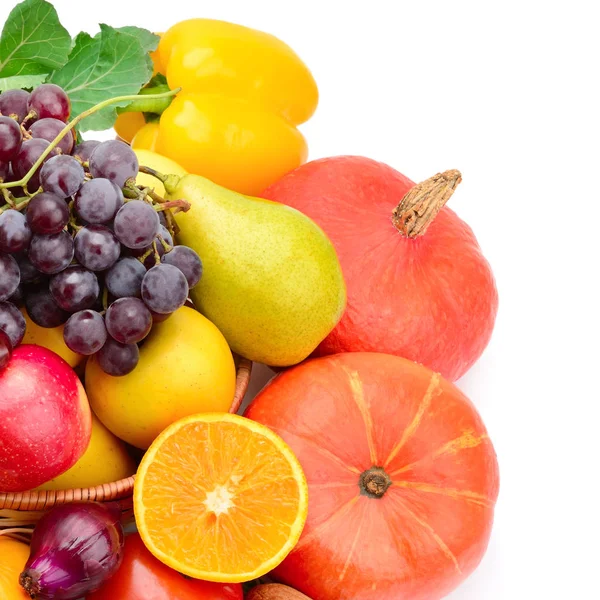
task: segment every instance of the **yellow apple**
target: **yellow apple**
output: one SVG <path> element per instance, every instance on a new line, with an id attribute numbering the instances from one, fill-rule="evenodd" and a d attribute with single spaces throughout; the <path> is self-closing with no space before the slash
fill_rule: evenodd
<path id="1" fill-rule="evenodd" d="M 86 451 L 73 467 L 61 475 L 39 487 L 38 490 L 60 490 L 92 487 L 120 480 L 133 475 L 136 470 L 136 464 L 132 456 L 128 453 L 126 445 L 106 428 L 93 413 L 92 416 L 92 427 L 90 443 Z"/>
<path id="2" fill-rule="evenodd" d="M 182 307 L 163 322 L 155 323 L 150 334 L 141 345 L 139 364 L 130 374 L 120 377 L 113 377 L 103 372 L 95 356 L 88 360 L 85 373 L 86 388 L 92 409 L 105 426 L 118 437 L 136 447 L 146 449 L 168 425 L 188 415 L 205 412 L 228 412 L 235 394 L 236 372 L 233 357 L 224 337 L 214 324 L 192 308 Z"/>
<path id="3" fill-rule="evenodd" d="M 31 344 L 41 346 L 51 350 L 57 354 L 71 366 L 74 368 L 85 360 L 85 356 L 75 353 L 68 348 L 64 341 L 63 337 L 64 325 L 53 328 L 47 328 L 41 327 L 32 321 L 24 308 L 20 309 L 25 318 L 26 322 L 26 330 L 22 344 Z"/>

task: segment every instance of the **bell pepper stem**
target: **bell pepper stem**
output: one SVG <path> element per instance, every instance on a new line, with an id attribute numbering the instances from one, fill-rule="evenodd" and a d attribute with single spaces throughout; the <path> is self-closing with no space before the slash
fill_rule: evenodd
<path id="1" fill-rule="evenodd" d="M 46 158 L 69 131 L 73 129 L 80 121 L 96 112 L 113 104 L 125 101 L 132 101 L 138 98 L 138 95 L 126 95 L 108 99 L 81 113 L 66 125 L 40 156 L 27 173 L 21 180 L 10 182 L 0 183 L 0 189 L 21 186 L 26 186 L 30 179 L 41 165 Z M 151 95 L 147 96 L 151 99 L 157 99 L 174 96 L 182 89 L 178 88 L 161 94 Z"/>
<path id="2" fill-rule="evenodd" d="M 119 114 L 127 112 L 135 112 L 150 113 L 159 115 L 163 113 L 166 108 L 171 104 L 173 97 L 169 96 L 160 98 L 155 97 L 169 91 L 168 85 L 164 84 L 142 89 L 134 101 L 124 107 L 118 109 Z"/>

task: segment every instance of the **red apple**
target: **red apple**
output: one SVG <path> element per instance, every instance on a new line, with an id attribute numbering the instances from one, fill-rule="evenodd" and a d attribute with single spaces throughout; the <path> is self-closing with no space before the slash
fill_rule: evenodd
<path id="1" fill-rule="evenodd" d="M 32 345 L 20 345 L 14 351 L 6 367 L 0 371 L 0 492 L 20 492 L 35 488 L 58 476 L 73 466 L 86 450 L 91 437 L 91 412 L 85 391 L 78 377 L 68 364 L 55 353 L 43 347 Z"/>

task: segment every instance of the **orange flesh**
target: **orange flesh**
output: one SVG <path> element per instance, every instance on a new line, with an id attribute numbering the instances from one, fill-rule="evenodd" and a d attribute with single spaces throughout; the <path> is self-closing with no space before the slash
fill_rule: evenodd
<path id="1" fill-rule="evenodd" d="M 150 550 L 160 559 L 182 572 L 194 577 L 215 581 L 241 581 L 251 579 L 271 569 L 285 557 L 299 537 L 306 517 L 307 507 L 306 483 L 299 464 L 283 441 L 260 425 L 238 416 L 211 414 L 186 418 L 165 431 L 150 449 L 141 466 L 136 485 L 136 514 L 141 534 Z"/>

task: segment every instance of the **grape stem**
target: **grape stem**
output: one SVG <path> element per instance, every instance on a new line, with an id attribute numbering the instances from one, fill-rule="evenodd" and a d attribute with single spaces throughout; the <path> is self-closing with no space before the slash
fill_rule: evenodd
<path id="1" fill-rule="evenodd" d="M 0 183 L 0 189 L 21 186 L 26 186 L 29 180 L 35 173 L 46 158 L 70 130 L 71 130 L 83 119 L 113 104 L 128 101 L 132 101 L 138 99 L 138 95 L 126 95 L 108 99 L 81 113 L 68 123 L 44 151 L 25 176 L 20 180 L 12 182 Z M 181 89 L 180 88 L 159 94 L 147 95 L 145 99 L 158 99 L 165 98 L 176 95 Z"/>
<path id="2" fill-rule="evenodd" d="M 14 198 L 13 196 L 8 189 L 4 188 L 1 190 L 6 204 L 8 208 L 14 208 L 16 203 Z M 1 212 L 1 207 L 0 210 Z"/>
<path id="3" fill-rule="evenodd" d="M 173 248 L 174 247 L 167 243 L 161 235 L 157 235 L 158 238 L 166 253 L 170 252 Z"/>
<path id="4" fill-rule="evenodd" d="M 171 200 L 167 201 L 163 200 L 160 204 L 152 206 L 157 212 L 166 211 L 175 208 L 175 213 L 180 212 L 186 212 L 191 209 L 191 205 L 188 201 L 181 199 L 177 200 Z"/>
<path id="5" fill-rule="evenodd" d="M 7 203 L 3 206 L 0 206 L 0 214 L 1 214 L 10 209 L 13 209 L 19 211 L 27 206 L 34 197 L 42 191 L 42 187 L 32 194 L 27 193 L 28 197 L 18 204 L 15 199 L 12 195 L 8 189 L 2 188 L 2 193 Z"/>

